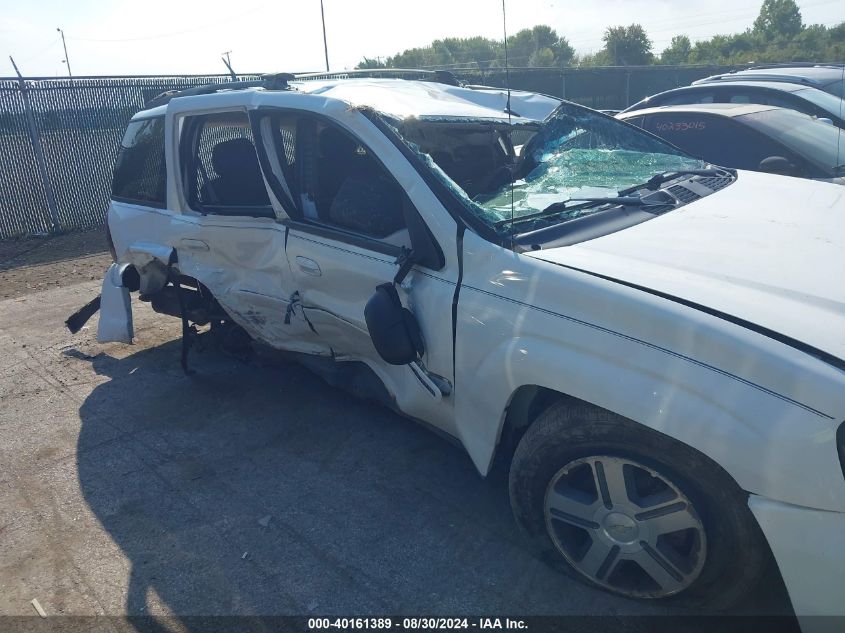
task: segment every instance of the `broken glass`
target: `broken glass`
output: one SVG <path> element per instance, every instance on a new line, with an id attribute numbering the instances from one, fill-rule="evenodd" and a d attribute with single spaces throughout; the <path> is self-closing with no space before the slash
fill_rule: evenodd
<path id="1" fill-rule="evenodd" d="M 572 198 L 616 196 L 620 191 L 644 183 L 661 172 L 706 168 L 706 163 L 638 128 L 580 106 L 564 103 L 542 124 L 522 124 L 509 128 L 505 122 L 476 121 L 471 119 L 453 120 L 420 118 L 393 123 L 393 127 L 438 178 L 455 193 L 467 209 L 504 237 L 512 232 L 512 224 L 498 224 L 503 220 L 536 213 L 553 203 Z M 599 211 L 604 206 L 598 205 L 565 212 L 542 220 L 546 225 Z M 478 172 L 479 156 L 485 157 L 481 144 L 490 150 L 489 179 L 477 177 L 461 179 L 462 174 Z M 501 143 L 501 133 L 509 136 L 511 149 Z M 473 157 L 462 164 L 461 156 Z M 479 130 L 487 130 L 486 136 Z"/>

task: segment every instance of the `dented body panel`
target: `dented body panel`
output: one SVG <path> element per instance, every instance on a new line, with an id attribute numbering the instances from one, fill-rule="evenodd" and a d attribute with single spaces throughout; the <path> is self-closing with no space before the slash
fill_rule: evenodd
<path id="1" fill-rule="evenodd" d="M 460 223 L 421 171 L 356 105 L 382 104 L 390 116 L 407 116 L 419 94 L 432 93 L 419 107 L 426 115 L 492 116 L 501 105 L 502 91 L 481 92 L 469 106 L 461 89 L 407 83 L 405 91 L 390 95 L 389 83 L 308 82 L 301 92 L 251 90 L 173 99 L 166 110 L 167 204 L 163 210 L 113 201 L 107 216 L 119 263 L 139 269 L 142 293 L 159 290 L 170 268 L 201 283 L 233 320 L 254 338 L 275 348 L 365 364 L 381 379 L 397 409 L 458 439 L 483 475 L 490 470 L 513 396 L 525 386 L 541 387 L 603 408 L 679 440 L 712 458 L 755 498 L 838 514 L 845 512 L 845 479 L 837 453 L 836 430 L 845 418 L 845 371 L 836 361 L 844 357 L 842 284 L 829 281 L 842 270 L 845 199 L 835 186 L 741 172 L 733 185 L 654 220 L 576 245 L 521 253 L 485 238 Z M 439 270 L 416 265 L 398 287 L 400 298 L 417 319 L 425 346 L 423 370 L 449 388 L 433 398 L 416 368 L 382 362 L 369 336 L 363 310 L 376 285 L 391 282 L 397 270 L 396 258 L 336 233 L 318 231 L 289 216 L 263 172 L 274 217 L 206 216 L 191 209 L 180 176 L 179 132 L 186 116 L 207 112 L 274 110 L 318 114 L 354 136 L 402 188 L 444 255 Z M 112 290 L 113 268 L 104 283 L 102 321 L 126 323 L 119 286 Z M 527 95 L 511 105 L 525 119 L 541 119 L 554 100 Z M 794 341 L 828 355 L 813 355 Z M 802 215 L 799 204 L 813 207 Z"/>

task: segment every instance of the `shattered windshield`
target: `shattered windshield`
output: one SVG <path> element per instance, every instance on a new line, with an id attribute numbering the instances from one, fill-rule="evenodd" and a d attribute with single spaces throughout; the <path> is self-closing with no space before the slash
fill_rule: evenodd
<path id="1" fill-rule="evenodd" d="M 511 234 L 513 225 L 508 220 L 538 213 L 556 203 L 572 198 L 616 196 L 620 190 L 644 183 L 653 176 L 662 172 L 705 168 L 706 163 L 685 154 L 680 150 L 634 127 L 575 104 L 564 103 L 543 123 L 521 121 L 510 126 L 505 122 L 437 121 L 413 120 L 401 125 L 401 135 L 423 154 L 423 159 L 460 197 L 468 209 L 501 235 Z M 601 210 L 602 204 L 585 208 L 573 209 L 531 221 L 532 228 L 557 223 Z"/>

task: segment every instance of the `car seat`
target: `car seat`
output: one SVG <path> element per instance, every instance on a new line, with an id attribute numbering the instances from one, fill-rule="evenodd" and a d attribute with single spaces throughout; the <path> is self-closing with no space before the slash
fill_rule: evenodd
<path id="1" fill-rule="evenodd" d="M 212 151 L 212 165 L 218 176 L 204 185 L 201 190 L 201 199 L 205 204 L 230 206 L 266 206 L 270 204 L 262 177 L 255 149 L 252 141 L 246 138 L 236 138 L 217 144 Z"/>

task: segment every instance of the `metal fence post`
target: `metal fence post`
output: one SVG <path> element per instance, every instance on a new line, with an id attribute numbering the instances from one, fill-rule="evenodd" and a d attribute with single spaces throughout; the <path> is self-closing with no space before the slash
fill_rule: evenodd
<path id="1" fill-rule="evenodd" d="M 42 147 L 29 96 L 29 89 L 19 71 L 13 59 L 12 62 L 18 77 L 19 89 L 21 93 L 25 111 L 28 132 L 41 178 L 50 215 L 53 232 L 59 232 L 60 227 L 55 196 L 50 180 Z"/>

